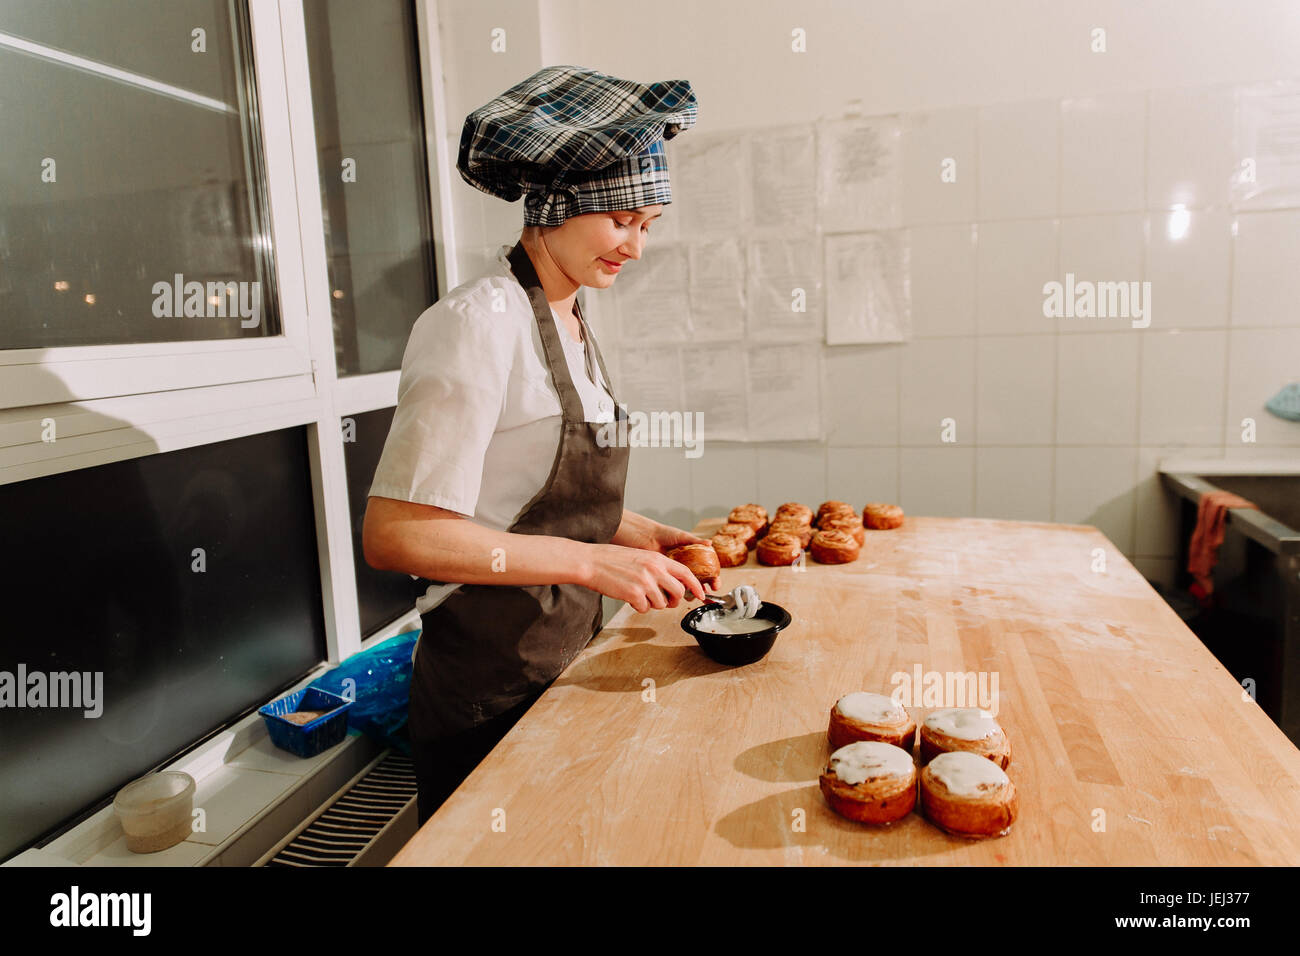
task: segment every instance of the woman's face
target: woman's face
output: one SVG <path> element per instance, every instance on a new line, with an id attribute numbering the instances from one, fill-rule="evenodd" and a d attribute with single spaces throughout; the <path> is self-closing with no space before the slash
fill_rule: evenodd
<path id="1" fill-rule="evenodd" d="M 630 259 L 639 259 L 649 231 L 650 223 L 662 214 L 663 204 L 656 204 L 631 210 L 582 214 L 565 220 L 563 224 L 545 234 L 546 247 L 551 256 L 570 279 L 579 285 L 598 288 L 610 287 L 621 270 L 621 264 Z"/>

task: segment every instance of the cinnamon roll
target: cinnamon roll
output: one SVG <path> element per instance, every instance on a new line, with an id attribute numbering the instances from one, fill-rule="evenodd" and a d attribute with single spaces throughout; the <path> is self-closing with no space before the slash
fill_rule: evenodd
<path id="1" fill-rule="evenodd" d="M 811 526 L 801 523 L 794 519 L 777 517 L 772 522 L 768 533 L 781 533 L 790 534 L 798 537 L 802 548 L 807 548 L 814 532 Z"/>
<path id="2" fill-rule="evenodd" d="M 757 543 L 758 535 L 755 528 L 748 524 L 733 522 L 728 522 L 721 525 L 715 534 L 740 538 L 751 551 Z"/>
<path id="3" fill-rule="evenodd" d="M 728 522 L 742 523 L 750 525 L 760 537 L 768 530 L 768 515 L 765 509 L 759 505 L 750 503 L 732 509 L 728 517 Z"/>
<path id="4" fill-rule="evenodd" d="M 840 530 L 849 533 L 861 547 L 865 542 L 865 530 L 861 521 L 855 513 L 850 515 L 842 515 L 838 513 L 833 513 L 825 519 L 821 526 L 822 530 Z"/>
<path id="5" fill-rule="evenodd" d="M 975 754 L 963 750 L 938 755 L 922 769 L 920 776 L 921 803 L 923 816 L 945 831 L 959 836 L 976 837 L 999 836 L 1006 834 L 1018 814 L 1018 801 L 1015 786 L 1003 769 Z"/>
<path id="6" fill-rule="evenodd" d="M 868 692 L 854 692 L 841 697 L 831 709 L 828 730 L 828 740 L 831 748 L 836 749 L 858 741 L 878 741 L 900 747 L 910 755 L 914 746 L 917 725 L 904 707 L 889 696 Z"/>
<path id="7" fill-rule="evenodd" d="M 717 552 L 711 544 L 697 544 L 693 543 L 670 549 L 667 554 L 668 557 L 685 565 L 701 583 L 715 589 L 720 571 L 720 560 Z"/>
<path id="8" fill-rule="evenodd" d="M 833 753 L 819 779 L 820 789 L 832 810 L 845 818 L 864 823 L 883 824 L 902 819 L 915 807 L 917 795 L 917 771 L 910 754 L 895 746 L 877 741 L 861 741 L 846 745 Z"/>
<path id="9" fill-rule="evenodd" d="M 735 536 L 718 533 L 711 538 L 711 544 L 717 555 L 717 559 L 721 567 L 735 567 L 744 565 L 748 559 L 749 549 L 744 539 Z"/>
<path id="10" fill-rule="evenodd" d="M 899 527 L 904 523 L 904 514 L 902 509 L 897 505 L 873 502 L 864 505 L 862 522 L 865 527 L 875 529 L 891 529 Z"/>
<path id="11" fill-rule="evenodd" d="M 787 502 L 778 507 L 773 519 L 774 522 L 783 518 L 792 518 L 805 525 L 811 525 L 813 517 L 813 510 L 804 505 L 794 502 Z"/>
<path id="12" fill-rule="evenodd" d="M 814 560 L 824 564 L 838 564 L 856 561 L 860 552 L 860 546 L 849 532 L 833 529 L 817 531 L 812 538 L 809 551 Z"/>
<path id="13" fill-rule="evenodd" d="M 852 506 L 846 502 L 835 500 L 829 500 L 821 504 L 816 513 L 814 524 L 820 527 L 827 516 L 831 514 L 856 514 Z"/>
<path id="14" fill-rule="evenodd" d="M 991 714 L 979 708 L 946 708 L 931 712 L 923 721 L 920 730 L 920 756 L 923 765 L 945 752 L 969 752 L 989 760 L 1005 770 L 1011 760 L 1011 745 L 1008 737 Z"/>
<path id="15" fill-rule="evenodd" d="M 767 534 L 759 540 L 756 548 L 758 561 L 764 565 L 779 566 L 793 564 L 804 551 L 799 538 L 791 534 L 780 532 Z"/>

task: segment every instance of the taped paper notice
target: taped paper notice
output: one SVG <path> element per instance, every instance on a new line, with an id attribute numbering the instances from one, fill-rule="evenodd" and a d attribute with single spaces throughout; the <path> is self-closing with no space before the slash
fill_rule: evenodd
<path id="1" fill-rule="evenodd" d="M 825 240 L 826 278 L 826 343 L 830 345 L 906 341 L 911 335 L 910 292 L 907 257 L 908 251 L 902 231 L 829 236 Z"/>
<path id="2" fill-rule="evenodd" d="M 819 440 L 823 438 L 821 416 L 821 345 L 751 347 L 747 354 L 749 441 Z"/>
<path id="3" fill-rule="evenodd" d="M 623 267 L 611 288 L 617 304 L 621 340 L 627 342 L 646 341 L 685 342 L 690 339 L 690 309 L 688 300 L 686 250 L 680 245 L 663 245 L 653 248 L 648 243 L 643 248 L 641 260 L 629 260 Z"/>
<path id="4" fill-rule="evenodd" d="M 749 241 L 747 262 L 747 333 L 753 341 L 794 342 L 820 340 L 823 336 L 821 245 L 810 238 L 792 240 L 760 239 Z"/>
<path id="5" fill-rule="evenodd" d="M 752 222 L 758 228 L 789 235 L 795 233 L 811 233 L 815 229 L 817 212 L 815 146 L 814 127 L 810 125 L 778 129 L 754 134 L 750 143 L 751 195 Z"/>
<path id="6" fill-rule="evenodd" d="M 723 240 L 717 242 L 691 244 L 688 254 L 690 323 L 694 341 L 739 341 L 744 337 L 745 273 L 744 250 L 738 240 Z"/>
<path id="7" fill-rule="evenodd" d="M 716 350 L 687 350 L 682 353 L 685 400 L 685 410 L 690 413 L 701 412 L 703 423 L 703 440 L 745 441 L 747 437 L 746 366 L 744 349 L 736 349 L 733 354 Z"/>
<path id="8" fill-rule="evenodd" d="M 673 171 L 674 206 L 680 205 L 680 217 L 677 227 L 679 237 L 689 240 L 708 235 L 736 236 L 745 222 L 744 196 L 745 186 L 745 152 L 743 138 L 737 135 L 690 138 L 673 152 L 677 166 Z"/>
<path id="9" fill-rule="evenodd" d="M 655 412 L 684 411 L 680 357 L 678 348 L 620 349 L 619 365 L 622 378 L 619 400 L 627 406 L 629 412 L 642 412 L 648 415 Z"/>
<path id="10" fill-rule="evenodd" d="M 1233 176 L 1232 197 L 1240 209 L 1271 209 L 1300 205 L 1300 83 L 1281 82 L 1238 89 L 1236 97 L 1236 133 L 1239 164 Z"/>
<path id="11" fill-rule="evenodd" d="M 827 121 L 818 126 L 820 163 L 818 182 L 822 227 L 825 232 L 859 232 L 863 230 L 897 228 L 901 223 L 901 198 L 900 172 L 901 126 L 896 117 Z"/>

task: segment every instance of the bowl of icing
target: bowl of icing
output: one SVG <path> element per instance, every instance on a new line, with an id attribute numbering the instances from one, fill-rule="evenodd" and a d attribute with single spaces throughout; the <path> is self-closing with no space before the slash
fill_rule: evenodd
<path id="1" fill-rule="evenodd" d="M 744 665 L 762 659 L 771 649 L 779 632 L 791 623 L 792 617 L 783 607 L 764 601 L 753 618 L 732 619 L 722 614 L 717 604 L 705 604 L 688 612 L 681 621 L 681 627 L 696 640 L 703 652 L 716 662 L 728 665 Z"/>

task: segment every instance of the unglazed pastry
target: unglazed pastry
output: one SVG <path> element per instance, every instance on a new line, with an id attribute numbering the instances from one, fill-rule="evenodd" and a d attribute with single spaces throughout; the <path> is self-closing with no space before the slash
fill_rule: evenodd
<path id="1" fill-rule="evenodd" d="M 865 542 L 865 528 L 856 513 L 849 515 L 841 515 L 837 513 L 833 513 L 825 519 L 821 526 L 822 530 L 840 530 L 849 533 L 861 547 Z"/>
<path id="2" fill-rule="evenodd" d="M 862 522 L 865 527 L 875 529 L 891 529 L 899 527 L 904 523 L 904 512 L 898 505 L 872 502 L 864 505 Z"/>
<path id="3" fill-rule="evenodd" d="M 856 514 L 852 506 L 846 502 L 835 500 L 829 500 L 821 504 L 816 513 L 814 524 L 820 528 L 824 520 L 831 514 Z"/>
<path id="4" fill-rule="evenodd" d="M 980 837 L 1005 835 L 1018 815 L 1018 801 L 1015 786 L 1005 772 L 995 764 L 965 750 L 939 754 L 922 769 L 920 776 L 922 812 L 927 819 L 947 832 L 961 836 Z"/>
<path id="5" fill-rule="evenodd" d="M 766 565 L 780 566 L 793 564 L 803 552 L 803 548 L 798 537 L 785 533 L 777 532 L 768 534 L 759 540 L 756 551 L 759 562 Z"/>
<path id="6" fill-rule="evenodd" d="M 946 708 L 931 712 L 923 721 L 920 729 L 921 763 L 925 765 L 942 753 L 959 751 L 972 753 L 988 760 L 1005 770 L 1011 760 L 1011 745 L 1008 737 L 992 715 L 979 708 Z"/>
<path id="7" fill-rule="evenodd" d="M 720 560 L 714 547 L 710 544 L 688 544 L 680 547 L 673 548 L 667 553 L 668 557 L 685 565 L 702 584 L 715 588 L 720 571 Z"/>
<path id="8" fill-rule="evenodd" d="M 748 549 L 752 550 L 757 543 L 758 535 L 756 531 L 751 525 L 734 522 L 729 522 L 722 525 L 714 534 L 738 537 L 743 541 Z"/>
<path id="9" fill-rule="evenodd" d="M 735 567 L 743 565 L 747 562 L 749 553 L 745 540 L 740 537 L 718 533 L 711 538 L 712 546 L 716 553 L 720 567 Z"/>
<path id="10" fill-rule="evenodd" d="M 806 525 L 812 525 L 813 511 L 805 505 L 794 502 L 787 502 L 778 507 L 773 519 L 774 522 L 783 518 L 792 518 Z"/>
<path id="11" fill-rule="evenodd" d="M 728 522 L 748 524 L 754 529 L 757 535 L 761 536 L 766 533 L 769 524 L 767 511 L 758 504 L 749 503 L 732 509 L 728 517 Z"/>
<path id="12" fill-rule="evenodd" d="M 782 518 L 778 516 L 772 522 L 768 533 L 781 533 L 794 535 L 800 539 L 801 546 L 806 549 L 814 533 L 810 525 L 804 524 L 792 518 Z"/>
<path id="13" fill-rule="evenodd" d="M 828 741 L 832 750 L 860 741 L 877 741 L 900 747 L 910 755 L 915 742 L 916 724 L 904 707 L 889 696 L 870 692 L 854 692 L 841 697 L 831 709 L 828 730 Z"/>
<path id="14" fill-rule="evenodd" d="M 818 531 L 813 535 L 809 551 L 815 561 L 825 564 L 840 564 L 856 561 L 860 552 L 860 546 L 851 534 L 843 530 L 830 529 Z"/>
<path id="15" fill-rule="evenodd" d="M 836 749 L 819 779 L 820 788 L 832 810 L 845 818 L 859 822 L 878 824 L 890 823 L 906 816 L 915 807 L 917 795 L 917 772 L 910 754 L 890 744 L 876 741 L 860 741 Z"/>

